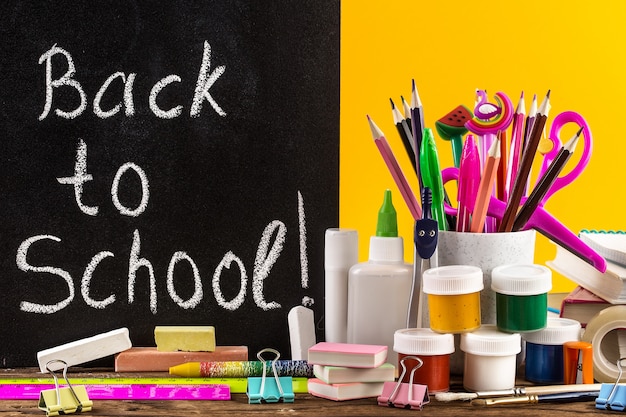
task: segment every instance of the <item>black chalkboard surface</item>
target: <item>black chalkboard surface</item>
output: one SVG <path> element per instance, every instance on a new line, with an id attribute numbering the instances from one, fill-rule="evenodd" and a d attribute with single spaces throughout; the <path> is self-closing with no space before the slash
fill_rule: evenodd
<path id="1" fill-rule="evenodd" d="M 248 345 L 251 358 L 263 347 L 273 347 L 290 357 L 286 315 L 294 305 L 311 305 L 318 321 L 323 315 L 323 246 L 325 229 L 338 225 L 339 113 L 339 2 L 291 0 L 143 1 L 11 1 L 2 2 L 0 17 L 0 275 L 1 312 L 0 367 L 35 366 L 37 351 L 121 327 L 129 327 L 133 346 L 154 346 L 154 325 L 215 325 L 217 345 Z"/>

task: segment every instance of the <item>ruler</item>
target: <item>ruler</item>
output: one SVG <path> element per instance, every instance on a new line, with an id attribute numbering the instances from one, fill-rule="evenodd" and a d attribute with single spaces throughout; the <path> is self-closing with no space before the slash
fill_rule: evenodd
<path id="1" fill-rule="evenodd" d="M 69 382 L 73 385 L 84 385 L 91 399 L 208 399 L 212 395 L 219 397 L 223 395 L 223 389 L 216 391 L 216 386 L 220 386 L 228 389 L 230 398 L 230 393 L 247 393 L 247 378 L 180 378 L 158 377 L 69 377 Z M 0 399 L 22 399 L 39 398 L 39 392 L 44 389 L 54 388 L 54 383 L 51 377 L 41 377 L 37 378 L 0 378 Z M 308 393 L 307 378 L 297 377 L 293 379 L 293 393 Z M 151 392 L 158 393 L 159 398 L 139 398 L 140 395 L 149 396 Z M 194 398 L 161 398 L 175 395 L 186 396 L 197 396 Z M 59 379 L 60 386 L 64 386 L 64 379 Z M 206 398 L 197 398 L 202 395 Z"/>

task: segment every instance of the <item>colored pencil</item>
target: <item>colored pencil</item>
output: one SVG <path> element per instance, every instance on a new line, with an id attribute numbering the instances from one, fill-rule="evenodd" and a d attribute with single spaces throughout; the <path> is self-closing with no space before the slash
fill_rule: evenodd
<path id="1" fill-rule="evenodd" d="M 526 117 L 522 142 L 521 151 L 523 153 L 533 128 L 534 122 L 536 120 L 537 110 L 537 97 L 534 93 L 529 112 L 527 117 Z"/>
<path id="2" fill-rule="evenodd" d="M 492 144 L 488 152 L 479 186 L 477 198 L 472 213 L 472 220 L 470 230 L 471 232 L 478 233 L 482 232 L 485 224 L 486 215 L 492 192 L 493 184 L 497 173 L 497 169 L 500 159 L 500 149 L 498 136 Z"/>
<path id="3" fill-rule="evenodd" d="M 514 222 L 512 230 L 514 231 L 521 230 L 536 209 L 545 195 L 552 186 L 560 173 L 573 153 L 583 128 L 580 128 L 578 132 L 566 143 L 562 147 L 559 152 L 537 184 L 517 215 Z"/>
<path id="4" fill-rule="evenodd" d="M 401 94 L 401 101 L 403 109 L 404 114 L 404 118 L 409 128 L 412 128 L 411 116 L 411 112 L 409 103 L 405 100 L 403 96 Z"/>
<path id="5" fill-rule="evenodd" d="M 523 153 L 518 173 L 505 210 L 499 230 L 501 232 L 511 232 L 519 206 L 531 169 L 536 151 L 546 123 L 550 106 L 550 91 L 548 91 L 545 97 L 534 121 L 533 128 L 526 147 Z"/>
<path id="6" fill-rule="evenodd" d="M 509 192 L 512 189 L 519 166 L 520 158 L 522 154 L 524 134 L 524 129 L 525 107 L 523 91 L 519 100 L 513 120 L 512 125 L 511 140 L 511 144 L 509 152 L 507 168 L 506 188 L 504 197 L 501 201 L 507 201 Z M 535 100 L 535 110 L 536 108 L 536 98 Z"/>
<path id="7" fill-rule="evenodd" d="M 392 109 L 392 116 L 400 137 L 403 143 L 406 152 L 411 162 L 413 168 L 416 174 L 417 174 L 416 162 L 414 144 L 411 131 L 405 119 L 400 112 L 396 107 L 392 99 L 390 97 L 390 101 Z"/>
<path id="8" fill-rule="evenodd" d="M 422 215 L 421 207 L 419 205 L 391 149 L 383 133 L 380 129 L 368 115 L 367 117 L 374 141 L 395 182 L 406 203 L 415 221 L 421 219 Z"/>

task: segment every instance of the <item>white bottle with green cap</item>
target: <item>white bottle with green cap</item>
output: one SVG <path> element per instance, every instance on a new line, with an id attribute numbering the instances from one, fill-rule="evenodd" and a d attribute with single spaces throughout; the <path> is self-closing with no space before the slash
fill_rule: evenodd
<path id="1" fill-rule="evenodd" d="M 393 207 L 390 190 L 386 190 L 383 203 L 378 215 L 376 236 L 370 237 L 369 260 L 355 265 L 349 269 L 348 288 L 348 343 L 388 345 L 388 362 L 396 363 L 397 353 L 393 352 L 394 335 L 395 331 L 406 327 L 407 311 L 412 282 L 413 266 L 404 261 L 403 240 L 398 234 L 396 209 Z"/>

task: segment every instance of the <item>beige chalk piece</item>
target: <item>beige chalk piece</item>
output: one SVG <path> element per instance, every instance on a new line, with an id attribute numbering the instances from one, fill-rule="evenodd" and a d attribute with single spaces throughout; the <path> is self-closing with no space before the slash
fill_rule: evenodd
<path id="1" fill-rule="evenodd" d="M 216 350 L 215 330 L 213 326 L 156 326 L 154 331 L 157 350 L 163 352 L 173 352 L 177 351 L 196 352 L 211 352 Z"/>

